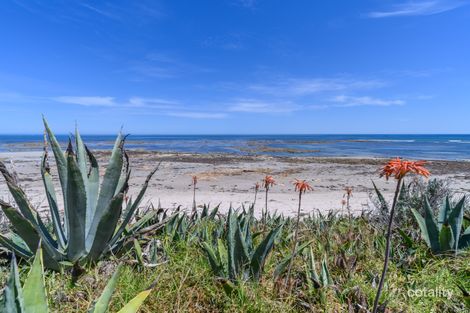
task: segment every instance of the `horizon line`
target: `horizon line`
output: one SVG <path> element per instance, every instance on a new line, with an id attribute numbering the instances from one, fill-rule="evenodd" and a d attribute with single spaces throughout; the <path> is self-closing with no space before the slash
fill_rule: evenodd
<path id="1" fill-rule="evenodd" d="M 203 133 L 196 134 L 182 133 L 141 133 L 121 132 L 124 134 L 131 136 L 313 136 L 318 135 L 322 136 L 335 135 L 384 135 L 389 136 L 398 135 L 405 136 L 403 135 L 414 136 L 428 136 L 451 135 L 470 135 L 470 133 L 325 133 L 256 133 Z M 44 133 L 0 133 L 0 136 L 44 136 Z M 119 132 L 115 133 L 80 133 L 81 136 L 116 136 Z M 71 132 L 69 133 L 55 133 L 54 136 L 71 136 L 75 135 Z"/>

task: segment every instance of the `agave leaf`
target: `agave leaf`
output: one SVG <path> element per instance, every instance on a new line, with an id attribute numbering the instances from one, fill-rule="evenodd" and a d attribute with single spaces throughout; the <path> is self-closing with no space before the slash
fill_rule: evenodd
<path id="1" fill-rule="evenodd" d="M 271 231 L 265 238 L 258 246 L 252 256 L 250 265 L 253 276 L 255 280 L 259 280 L 260 276 L 266 260 L 267 256 L 273 247 L 275 241 L 281 230 L 282 224 Z"/>
<path id="2" fill-rule="evenodd" d="M 48 312 L 48 308 L 46 294 L 44 276 L 43 267 L 42 250 L 38 248 L 36 256 L 30 271 L 23 287 L 23 294 L 24 300 L 25 312 L 32 313 L 43 313 Z"/>
<path id="3" fill-rule="evenodd" d="M 25 312 L 21 285 L 18 268 L 15 255 L 13 254 L 11 262 L 10 273 L 7 283 L 3 291 L 3 298 L 0 304 L 0 311 L 7 313 L 21 313 Z"/>
<path id="4" fill-rule="evenodd" d="M 407 235 L 403 230 L 399 228 L 398 231 L 400 235 L 404 241 L 406 245 L 406 247 L 410 249 L 411 248 L 414 246 L 414 243 L 410 236 Z"/>
<path id="5" fill-rule="evenodd" d="M 438 227 L 435 221 L 434 220 L 431 208 L 428 200 L 426 196 L 425 199 L 424 204 L 425 214 L 424 218 L 427 231 L 431 245 L 431 248 L 433 252 L 439 252 L 440 248 L 439 239 L 439 232 Z"/>
<path id="6" fill-rule="evenodd" d="M 36 215 L 36 218 L 38 222 L 37 227 L 38 225 L 39 232 L 44 241 L 49 245 L 56 250 L 58 249 L 58 245 L 56 240 L 52 237 L 43 221 L 42 220 L 38 212 Z"/>
<path id="7" fill-rule="evenodd" d="M 144 262 L 142 250 L 141 246 L 138 240 L 136 239 L 133 240 L 134 245 L 134 249 L 136 253 L 136 256 L 138 261 L 141 266 L 144 266 Z"/>
<path id="8" fill-rule="evenodd" d="M 455 242 L 451 227 L 449 225 L 445 224 L 443 224 L 441 230 L 439 234 L 440 251 L 444 252 L 447 251 L 452 250 L 455 245 L 454 244 Z"/>
<path id="9" fill-rule="evenodd" d="M 123 147 L 124 141 L 122 138 L 121 134 L 119 134 L 116 140 L 111 156 L 108 166 L 107 166 L 99 194 L 94 218 L 90 231 L 93 232 L 94 226 L 98 224 L 101 218 L 108 206 L 110 201 L 114 196 L 118 186 L 121 175 L 123 164 Z"/>
<path id="10" fill-rule="evenodd" d="M 206 242 L 202 242 L 201 246 L 206 253 L 209 260 L 209 265 L 210 263 L 211 268 L 215 275 L 222 277 L 224 276 L 224 273 L 222 263 L 221 265 L 220 260 L 216 255 L 214 249 Z"/>
<path id="11" fill-rule="evenodd" d="M 327 264 L 326 257 L 324 257 L 322 263 L 321 274 L 322 286 L 324 287 L 328 286 L 332 284 L 332 280 L 330 274 Z"/>
<path id="12" fill-rule="evenodd" d="M 117 284 L 121 271 L 121 266 L 118 266 L 110 280 L 108 282 L 104 290 L 101 295 L 94 303 L 88 312 L 91 313 L 106 313 L 112 296 Z"/>
<path id="13" fill-rule="evenodd" d="M 316 287 L 320 287 L 321 285 L 320 278 L 318 274 L 316 269 L 316 265 L 312 248 L 310 246 L 309 248 L 308 261 L 308 266 L 309 270 L 310 278 L 314 283 Z"/>
<path id="14" fill-rule="evenodd" d="M 18 255 L 23 258 L 28 259 L 33 256 L 32 252 L 26 249 L 26 245 L 25 247 L 21 246 L 6 236 L 1 234 L 0 235 L 0 244 L 5 247 L 12 251 Z"/>
<path id="15" fill-rule="evenodd" d="M 96 231 L 95 236 L 91 237 L 87 237 L 87 246 L 89 240 L 91 243 L 91 247 L 89 251 L 88 258 L 93 261 L 98 260 L 102 253 L 108 250 L 109 244 L 115 230 L 121 214 L 122 206 L 124 195 L 123 193 L 118 193 L 111 201 L 107 210 L 106 210 L 99 223 Z"/>
<path id="16" fill-rule="evenodd" d="M 470 247 L 470 228 L 469 226 L 460 238 L 459 243 L 458 249 L 465 249 L 469 247 Z"/>
<path id="17" fill-rule="evenodd" d="M 56 241 L 52 238 L 38 213 L 37 215 L 39 234 L 41 238 L 41 246 L 44 247 L 43 254 L 43 261 L 47 268 L 55 270 L 59 270 L 60 267 L 58 262 L 62 261 L 65 256 L 64 250 L 59 250 L 59 248 Z"/>
<path id="18" fill-rule="evenodd" d="M 85 183 L 85 187 L 87 184 L 87 178 L 88 174 L 87 167 L 87 155 L 85 146 L 78 130 L 78 128 L 76 125 L 75 132 L 75 138 L 77 163 L 81 173 L 82 173 L 83 179 Z"/>
<path id="19" fill-rule="evenodd" d="M 67 179 L 68 175 L 67 172 L 67 161 L 55 136 L 49 127 L 47 121 L 43 116 L 43 120 L 47 136 L 53 152 L 56 164 L 58 171 L 60 183 L 62 187 L 63 196 L 64 200 L 64 209 L 67 219 L 66 195 Z"/>
<path id="20" fill-rule="evenodd" d="M 32 251 L 36 251 L 39 243 L 39 236 L 34 226 L 28 220 L 18 213 L 16 209 L 12 207 L 8 204 L 0 200 L 0 205 L 5 215 L 8 219 L 12 225 L 15 231 L 24 241 L 28 247 Z"/>
<path id="21" fill-rule="evenodd" d="M 129 157 L 124 147 L 122 147 L 122 151 L 125 162 L 125 170 L 121 173 L 115 192 L 113 196 L 117 195 L 126 183 L 127 184 L 128 179 L 128 175 L 130 177 L 131 170 L 130 169 Z"/>
<path id="22" fill-rule="evenodd" d="M 209 208 L 207 204 L 204 204 L 203 207 L 203 209 L 201 213 L 201 219 L 206 217 L 208 216 Z"/>
<path id="23" fill-rule="evenodd" d="M 452 249 L 453 249 L 457 250 L 461 231 L 463 222 L 464 208 L 465 200 L 465 196 L 464 196 L 451 211 L 448 218 L 449 224 L 451 228 L 454 239 L 453 246 L 452 244 Z"/>
<path id="24" fill-rule="evenodd" d="M 211 212 L 209 216 L 209 220 L 210 218 L 211 220 L 215 218 L 218 212 L 220 205 L 219 203 L 218 205 L 214 207 L 214 208 Z"/>
<path id="25" fill-rule="evenodd" d="M 67 198 L 66 196 L 68 215 L 68 244 L 67 257 L 73 262 L 79 259 L 85 252 L 85 231 L 86 209 L 87 204 L 85 187 L 82 175 L 74 156 L 70 141 L 67 151 L 67 170 L 68 174 L 67 181 Z"/>
<path id="26" fill-rule="evenodd" d="M 443 225 L 444 224 L 448 222 L 448 217 L 450 213 L 452 208 L 451 207 L 449 196 L 446 196 L 444 202 L 439 211 L 438 220 L 438 226 L 440 231 Z"/>
<path id="27" fill-rule="evenodd" d="M 114 235 L 111 241 L 111 245 L 115 245 L 113 244 L 119 239 L 126 228 L 128 224 L 134 215 L 140 204 L 143 198 L 148 187 L 150 181 L 152 177 L 158 169 L 160 165 L 160 162 L 155 169 L 151 172 L 148 175 L 136 199 L 132 204 L 128 210 L 126 210 L 126 214 L 125 217 L 120 226 Z"/>
<path id="28" fill-rule="evenodd" d="M 225 265 L 227 264 L 227 251 L 225 248 L 225 246 L 222 239 L 218 238 L 216 244 L 217 250 L 217 257 L 221 265 L 223 270 L 226 271 Z"/>
<path id="29" fill-rule="evenodd" d="M 47 151 L 43 156 L 41 167 L 41 171 L 43 182 L 45 189 L 51 215 L 53 224 L 54 232 L 62 249 L 65 249 L 66 243 L 66 236 L 63 229 L 57 203 L 57 199 L 51 175 L 47 166 Z"/>
<path id="30" fill-rule="evenodd" d="M 419 212 L 418 212 L 413 208 L 412 207 L 412 212 L 418 224 L 421 231 L 421 235 L 422 237 L 425 241 L 429 248 L 431 248 L 431 239 L 430 239 L 426 225 L 425 219 L 423 218 Z"/>
<path id="31" fill-rule="evenodd" d="M 0 161 L 0 170 L 7 184 L 8 188 L 18 207 L 23 216 L 31 222 L 35 223 L 34 210 L 27 197 L 23 190 L 18 186 L 16 184 L 12 176 L 8 171 L 4 163 Z"/>
<path id="32" fill-rule="evenodd" d="M 235 242 L 234 253 L 234 259 L 237 273 L 241 273 L 243 268 L 249 263 L 250 259 L 248 249 L 239 224 L 236 226 L 238 226 L 236 230 L 234 244 Z"/>
<path id="33" fill-rule="evenodd" d="M 151 293 L 152 289 L 147 289 L 149 290 L 142 291 L 121 309 L 118 313 L 136 313 L 149 295 Z"/>
<path id="34" fill-rule="evenodd" d="M 89 192 L 88 183 L 87 156 L 86 148 L 81 137 L 76 125 L 75 132 L 76 158 L 77 164 L 82 177 L 83 182 L 86 193 L 88 198 L 88 190 Z M 94 208 L 90 206 L 89 200 L 87 198 L 86 208 L 85 231 L 89 229 L 91 222 L 93 212 Z"/>
<path id="35" fill-rule="evenodd" d="M 374 189 L 376 193 L 381 206 L 381 208 L 380 208 L 382 212 L 389 212 L 389 209 L 388 204 L 380 191 L 377 187 L 375 183 L 373 182 Z"/>
<path id="36" fill-rule="evenodd" d="M 147 225 L 148 222 L 155 218 L 158 214 L 158 212 L 154 211 L 150 211 L 145 214 L 139 221 L 135 223 L 128 228 L 126 228 L 125 233 L 127 236 L 131 236 L 136 233 L 140 230 Z"/>
<path id="37" fill-rule="evenodd" d="M 97 204 L 98 194 L 100 189 L 99 182 L 99 167 L 98 163 L 96 159 L 90 150 L 85 146 L 85 149 L 89 160 L 90 166 L 89 175 L 88 173 L 87 196 L 87 231 L 88 233 L 94 216 Z"/>
<path id="38" fill-rule="evenodd" d="M 306 247 L 310 246 L 313 241 L 313 240 L 305 243 L 297 247 L 294 253 L 290 253 L 285 257 L 281 260 L 281 261 L 276 267 L 274 273 L 274 278 L 276 279 L 282 275 L 285 271 L 290 262 L 293 257 L 301 253 Z"/>
<path id="39" fill-rule="evenodd" d="M 227 246 L 228 268 L 228 272 L 230 280 L 235 280 L 238 275 L 237 271 L 235 253 L 235 233 L 237 225 L 237 221 L 231 208 L 229 210 L 227 222 Z"/>

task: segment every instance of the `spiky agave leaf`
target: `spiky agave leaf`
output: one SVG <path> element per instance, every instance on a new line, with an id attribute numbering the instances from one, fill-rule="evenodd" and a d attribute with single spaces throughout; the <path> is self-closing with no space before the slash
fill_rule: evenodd
<path id="1" fill-rule="evenodd" d="M 112 151 L 110 160 L 105 172 L 105 174 L 101 185 L 93 218 L 89 229 L 87 233 L 86 246 L 87 251 L 90 251 L 96 236 L 97 229 L 102 217 L 105 214 L 111 200 L 114 196 L 120 180 L 123 163 L 123 147 L 124 141 L 121 134 L 119 134 L 116 140 L 114 147 Z"/>
<path id="2" fill-rule="evenodd" d="M 121 266 L 118 266 L 110 280 L 108 282 L 104 290 L 101 295 L 92 305 L 88 312 L 91 313 L 105 313 L 107 312 L 110 301 L 115 289 L 121 272 Z"/>
<path id="3" fill-rule="evenodd" d="M 24 308 L 23 293 L 19 276 L 19 273 L 15 255 L 13 254 L 11 262 L 10 271 L 10 275 L 7 281 L 7 283 L 3 291 L 3 298 L 1 303 L 0 301 L 0 311 L 7 313 L 21 313 L 25 312 Z"/>
<path id="4" fill-rule="evenodd" d="M 41 165 L 41 174 L 46 194 L 46 196 L 51 214 L 53 227 L 55 235 L 61 248 L 65 250 L 67 239 L 62 223 L 59 211 L 58 205 L 57 198 L 51 174 L 47 162 L 47 156 L 48 158 L 47 150 L 45 150 L 42 160 Z"/>
<path id="5" fill-rule="evenodd" d="M 272 249 L 277 238 L 281 230 L 283 225 L 279 225 L 279 226 L 272 230 L 258 246 L 254 252 L 251 258 L 250 268 L 254 279 L 259 280 L 267 257 L 269 253 Z"/>
<path id="6" fill-rule="evenodd" d="M 465 199 L 465 195 L 456 205 L 452 210 L 449 215 L 448 218 L 449 225 L 452 231 L 453 236 L 454 240 L 451 245 L 451 249 L 458 250 L 459 243 L 459 239 L 462 227 L 463 222 L 464 208 L 466 197 Z"/>
<path id="7" fill-rule="evenodd" d="M 70 140 L 66 154 L 67 164 L 67 179 L 66 198 L 68 214 L 67 222 L 69 231 L 68 234 L 68 242 L 67 257 L 72 262 L 76 261 L 85 254 L 86 215 L 87 205 L 85 184 L 84 183 L 82 174 L 75 158 L 74 152 L 73 152 Z"/>
<path id="8" fill-rule="evenodd" d="M 43 313 L 48 312 L 48 308 L 45 285 L 43 266 L 43 262 L 42 249 L 37 249 L 37 253 L 30 271 L 23 287 L 23 293 L 25 309 L 25 312 L 30 313 Z"/>
<path id="9" fill-rule="evenodd" d="M 301 253 L 306 248 L 310 246 L 313 241 L 314 240 L 311 240 L 297 247 L 294 253 L 290 253 L 285 257 L 281 260 L 281 261 L 276 267 L 274 273 L 274 278 L 279 278 L 286 270 L 292 258 Z"/>

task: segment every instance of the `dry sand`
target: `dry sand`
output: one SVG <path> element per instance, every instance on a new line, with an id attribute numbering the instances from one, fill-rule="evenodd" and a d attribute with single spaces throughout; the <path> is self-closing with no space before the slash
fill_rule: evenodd
<path id="1" fill-rule="evenodd" d="M 287 215 L 295 214 L 297 207 L 297 195 L 294 191 L 292 183 L 296 178 L 308 180 L 315 189 L 303 197 L 303 214 L 318 210 L 325 212 L 332 210 L 345 211 L 341 204 L 345 187 L 350 186 L 354 189 L 351 201 L 351 210 L 356 214 L 371 207 L 369 195 L 372 190 L 372 180 L 375 181 L 386 197 L 390 198 L 394 187 L 394 181 L 387 182 L 378 176 L 378 169 L 385 161 L 380 159 L 292 157 L 242 156 L 222 154 L 194 154 L 129 151 L 132 169 L 129 195 L 136 195 L 148 172 L 161 161 L 163 162 L 151 182 L 144 203 L 152 202 L 156 205 L 159 201 L 164 208 L 174 208 L 180 205 L 184 208 L 190 208 L 192 204 L 192 195 L 191 176 L 196 175 L 199 179 L 196 198 L 198 205 L 205 203 L 213 205 L 221 203 L 221 211 L 226 211 L 231 204 L 235 207 L 251 204 L 254 199 L 254 184 L 262 179 L 267 174 L 271 175 L 278 181 L 269 194 L 269 210 L 281 212 Z M 47 209 L 40 173 L 41 152 L 9 152 L 0 154 L 0 159 L 17 172 L 20 183 L 36 207 L 41 211 Z M 428 166 L 436 178 L 450 178 L 452 189 L 458 192 L 470 192 L 470 162 L 430 161 Z M 96 152 L 103 173 L 110 152 Z M 0 177 L 0 197 L 5 200 L 11 200 L 4 181 Z M 261 190 L 257 198 L 257 212 L 264 206 L 264 192 Z M 57 174 L 53 166 L 53 175 Z"/>

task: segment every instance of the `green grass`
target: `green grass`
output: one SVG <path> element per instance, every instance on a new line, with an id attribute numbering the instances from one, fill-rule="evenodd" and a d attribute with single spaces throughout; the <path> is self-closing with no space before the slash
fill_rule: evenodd
<path id="1" fill-rule="evenodd" d="M 157 236 L 162 242 L 165 259 L 155 268 L 146 268 L 135 264 L 133 255 L 119 259 L 125 263 L 109 312 L 114 312 L 137 294 L 156 281 L 156 285 L 140 312 L 292 312 L 304 311 L 325 312 L 348 312 L 349 306 L 352 312 L 367 312 L 359 307 L 370 307 L 375 295 L 375 283 L 382 269 L 384 239 L 381 230 L 362 218 L 354 218 L 351 227 L 347 219 L 336 218 L 326 219 L 320 225 L 312 220 L 304 220 L 301 232 L 301 242 L 313 240 L 312 246 L 317 262 L 326 256 L 334 287 L 309 290 L 305 280 L 306 257 L 302 255 L 294 259 L 291 293 L 283 284 L 283 278 L 275 282 L 273 275 L 275 267 L 290 251 L 292 225 L 287 225 L 267 261 L 264 274 L 260 282 L 240 282 L 235 293 L 228 295 L 223 291 L 220 283 L 211 271 L 208 261 L 197 240 L 173 240 L 163 234 Z M 470 250 L 455 257 L 432 256 L 424 244 L 418 242 L 411 253 L 398 236 L 393 239 L 393 254 L 381 302 L 387 301 L 387 308 L 392 312 L 466 312 L 461 293 L 455 283 L 460 282 L 470 289 Z M 52 312 L 86 312 L 91 302 L 99 296 L 118 261 L 107 260 L 100 263 L 97 267 L 88 269 L 87 273 L 80 278 L 75 286 L 71 286 L 70 274 L 49 272 L 45 278 Z M 453 292 L 452 297 L 408 297 L 408 290 L 432 290 L 437 289 Z M 28 268 L 24 263 L 21 269 L 23 279 L 26 275 Z M 3 267 L 0 276 L 5 281 L 7 268 Z"/>

